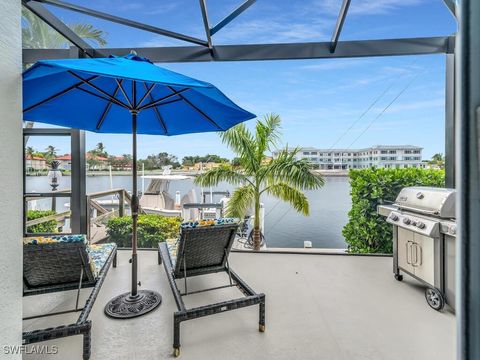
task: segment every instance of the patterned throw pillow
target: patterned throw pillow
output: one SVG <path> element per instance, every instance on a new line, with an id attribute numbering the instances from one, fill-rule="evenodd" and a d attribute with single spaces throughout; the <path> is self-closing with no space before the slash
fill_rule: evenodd
<path id="1" fill-rule="evenodd" d="M 230 224 L 234 224 L 239 223 L 239 219 L 235 218 L 222 218 L 218 219 L 210 219 L 194 221 L 188 221 L 181 224 L 181 228 L 193 228 L 209 226 L 221 225 Z"/>
<path id="2" fill-rule="evenodd" d="M 88 242 L 85 235 L 81 234 L 74 234 L 70 235 L 41 236 L 29 237 L 25 237 L 22 244 L 27 245 L 51 244 L 53 243 L 66 242 L 70 243 L 75 242 L 82 242 L 86 244 Z"/>
<path id="3" fill-rule="evenodd" d="M 178 239 L 172 238 L 174 239 L 166 239 L 165 242 L 167 246 L 168 251 L 172 264 L 173 267 L 175 267 L 177 255 L 178 245 Z"/>
<path id="4" fill-rule="evenodd" d="M 103 244 L 92 244 L 87 246 L 86 249 L 89 257 L 91 270 L 95 278 L 98 276 L 104 265 L 111 253 L 116 244 L 113 243 L 107 243 Z"/>

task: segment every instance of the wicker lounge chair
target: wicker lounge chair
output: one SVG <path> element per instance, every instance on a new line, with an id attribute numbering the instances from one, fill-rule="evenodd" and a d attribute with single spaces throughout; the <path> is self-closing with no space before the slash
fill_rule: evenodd
<path id="1" fill-rule="evenodd" d="M 23 255 L 23 295 L 28 296 L 68 290 L 77 290 L 75 309 L 27 317 L 23 320 L 28 320 L 40 317 L 58 315 L 73 312 L 80 312 L 78 319 L 74 324 L 64 325 L 56 327 L 23 332 L 23 345 L 75 335 L 83 335 L 83 359 L 89 359 L 91 348 L 91 322 L 88 317 L 111 264 L 116 267 L 117 248 L 116 244 L 87 245 L 84 235 L 69 235 L 67 236 L 39 237 L 24 238 Z M 78 307 L 80 288 L 94 287 L 93 288 L 83 308 Z"/>
<path id="2" fill-rule="evenodd" d="M 181 233 L 178 240 L 169 240 L 159 244 L 159 264 L 163 263 L 178 309 L 174 314 L 174 338 L 173 347 L 175 357 L 180 355 L 180 324 L 184 321 L 253 305 L 259 305 L 259 331 L 265 332 L 265 297 L 263 293 L 258 294 L 243 281 L 230 267 L 228 263 L 228 256 L 237 232 L 238 224 L 225 220 L 217 220 L 215 225 L 207 226 L 198 226 L 199 222 L 192 224 L 182 225 Z M 245 297 L 194 308 L 186 309 L 182 297 L 190 294 L 219 289 L 233 286 L 237 287 Z M 216 273 L 224 271 L 228 276 L 230 281 L 227 285 L 196 291 L 188 292 L 187 278 L 194 276 Z M 176 282 L 177 279 L 184 279 L 184 293 L 180 292 Z"/>

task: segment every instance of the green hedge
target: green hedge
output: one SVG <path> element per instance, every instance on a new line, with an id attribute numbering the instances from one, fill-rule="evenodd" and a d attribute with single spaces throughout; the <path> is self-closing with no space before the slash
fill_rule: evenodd
<path id="1" fill-rule="evenodd" d="M 348 251 L 352 253 L 392 253 L 392 226 L 386 222 L 384 217 L 377 215 L 377 205 L 394 202 L 400 190 L 407 186 L 424 186 L 445 187 L 445 175 L 443 170 L 431 170 L 411 168 L 403 169 L 379 169 L 373 168 L 361 170 L 350 170 L 349 174 L 351 187 L 352 207 L 348 214 L 349 220 L 342 232 L 348 245 Z"/>
<path id="2" fill-rule="evenodd" d="M 139 248 L 156 248 L 159 242 L 163 241 L 168 238 L 174 238 L 178 236 L 181 222 L 181 218 L 172 217 L 168 217 L 152 214 L 141 214 L 138 219 L 137 242 Z M 107 224 L 107 231 L 111 241 L 115 242 L 120 247 L 131 247 L 132 221 L 130 215 L 109 220 Z"/>
<path id="3" fill-rule="evenodd" d="M 27 228 L 27 233 L 52 233 L 57 232 L 57 224 L 56 220 L 51 220 L 40 224 L 29 226 Z M 44 217 L 55 214 L 55 211 L 49 210 L 28 210 L 27 215 L 27 220 L 32 220 Z"/>

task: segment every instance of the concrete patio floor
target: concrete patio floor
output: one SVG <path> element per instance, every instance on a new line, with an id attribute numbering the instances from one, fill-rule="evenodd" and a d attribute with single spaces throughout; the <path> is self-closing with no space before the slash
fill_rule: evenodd
<path id="1" fill-rule="evenodd" d="M 429 308 L 424 299 L 423 288 L 408 276 L 401 284 L 393 279 L 392 258 L 386 257 L 316 255 L 231 253 L 230 260 L 232 268 L 255 290 L 266 294 L 266 333 L 258 333 L 258 307 L 249 307 L 186 322 L 181 325 L 181 360 L 238 359 L 313 359 L 390 360 L 421 359 L 450 360 L 455 357 L 455 316 L 448 310 L 437 312 Z M 93 322 L 92 335 L 92 359 L 172 359 L 173 313 L 176 308 L 163 268 L 157 264 L 157 252 L 143 250 L 139 255 L 141 288 L 158 290 L 163 295 L 163 303 L 157 310 L 145 316 L 129 320 L 115 320 L 107 318 L 103 312 L 104 305 L 112 297 L 129 290 L 130 276 L 129 251 L 119 251 L 118 267 L 110 270 L 90 316 Z M 66 293 L 48 294 L 24 298 L 24 316 L 72 307 L 75 300 L 75 291 Z M 82 336 L 75 336 L 38 344 L 58 346 L 58 354 L 49 356 L 25 355 L 23 359 L 81 359 Z M 186 297 L 185 302 L 188 307 L 240 296 L 236 287 L 218 291 L 202 293 Z M 75 322 L 76 314 L 24 321 L 24 330 Z M 223 274 L 190 279 L 189 290 L 218 285 L 227 280 Z M 82 290 L 82 299 L 87 297 L 89 290 Z"/>

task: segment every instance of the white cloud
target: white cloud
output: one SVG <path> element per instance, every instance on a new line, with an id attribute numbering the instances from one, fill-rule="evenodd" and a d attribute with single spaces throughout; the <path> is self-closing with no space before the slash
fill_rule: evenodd
<path id="1" fill-rule="evenodd" d="M 377 15 L 390 13 L 399 9 L 398 8 L 415 6 L 421 4 L 425 0 L 357 0 L 351 2 L 348 13 L 349 16 L 354 15 Z M 315 8 L 323 14 L 334 16 L 338 16 L 341 5 L 341 0 L 318 0 L 313 2 L 313 8 Z"/>
<path id="2" fill-rule="evenodd" d="M 122 3 L 116 7 L 119 11 L 124 12 L 132 13 L 137 13 L 145 15 L 157 15 L 167 13 L 177 9 L 179 4 L 175 2 L 165 2 L 161 4 L 147 4 L 140 2 L 133 2 L 129 1 Z"/>
<path id="3" fill-rule="evenodd" d="M 280 17 L 275 18 L 268 18 L 233 22 L 231 26 L 223 31 L 218 33 L 215 37 L 215 42 L 220 43 L 225 40 L 246 41 L 252 43 L 270 42 L 268 43 L 283 42 L 308 41 L 320 41 L 329 35 L 330 28 L 324 24 L 300 23 L 289 23 Z"/>
<path id="4" fill-rule="evenodd" d="M 159 47 L 174 46 L 185 45 L 185 42 L 172 38 L 164 36 L 158 35 L 159 36 L 155 36 L 148 40 L 139 43 L 139 47 Z"/>
<path id="5" fill-rule="evenodd" d="M 304 65 L 299 67 L 299 69 L 304 70 L 319 71 L 334 70 L 352 68 L 350 67 L 365 65 L 371 61 L 366 60 L 362 60 L 354 59 L 350 60 L 336 59 L 334 60 L 322 60 L 315 64 Z"/>
<path id="6" fill-rule="evenodd" d="M 419 100 L 421 101 L 405 102 L 401 103 L 392 105 L 388 110 L 389 113 L 394 113 L 408 111 L 410 110 L 429 109 L 435 108 L 442 109 L 445 107 L 445 98 L 435 98 L 437 99 Z"/>

